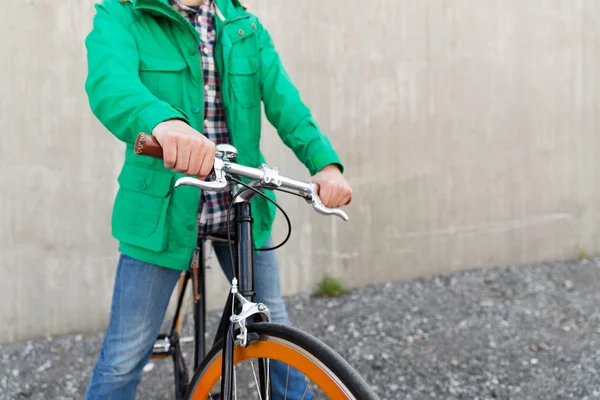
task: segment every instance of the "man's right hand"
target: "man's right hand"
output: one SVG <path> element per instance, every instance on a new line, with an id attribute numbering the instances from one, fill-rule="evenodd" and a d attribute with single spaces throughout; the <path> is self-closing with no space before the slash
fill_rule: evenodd
<path id="1" fill-rule="evenodd" d="M 168 120 L 157 125 L 152 132 L 152 134 L 160 144 L 163 150 L 164 167 L 192 176 L 196 176 L 203 181 L 210 174 L 213 168 L 216 148 L 215 144 L 200 133 L 181 120 Z"/>

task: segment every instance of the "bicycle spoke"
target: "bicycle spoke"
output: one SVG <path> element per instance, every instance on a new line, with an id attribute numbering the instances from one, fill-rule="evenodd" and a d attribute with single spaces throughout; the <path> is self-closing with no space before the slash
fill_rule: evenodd
<path id="1" fill-rule="evenodd" d="M 236 371 L 236 367 L 237 366 L 233 365 L 233 375 L 234 393 L 234 399 L 237 400 L 237 386 Z"/>
<path id="2" fill-rule="evenodd" d="M 250 362 L 252 367 L 252 371 L 254 376 L 254 378 L 256 385 L 259 397 L 260 400 L 262 400 L 262 396 L 260 390 L 260 386 L 258 382 L 257 376 L 255 370 L 254 364 L 253 363 L 251 359 Z"/>
<path id="3" fill-rule="evenodd" d="M 310 385 L 311 381 L 309 378 L 307 381 L 305 390 L 303 395 L 301 399 L 301 400 L 305 400 L 304 399 L 308 391 L 309 383 Z"/>
<path id="4" fill-rule="evenodd" d="M 286 382 L 284 396 L 284 400 L 287 400 L 287 393 L 288 385 L 289 375 L 290 367 L 288 364 L 286 378 Z"/>
<path id="5" fill-rule="evenodd" d="M 268 372 L 266 378 L 266 394 L 267 400 L 271 399 L 270 398 L 270 359 L 267 359 L 267 370 Z"/>

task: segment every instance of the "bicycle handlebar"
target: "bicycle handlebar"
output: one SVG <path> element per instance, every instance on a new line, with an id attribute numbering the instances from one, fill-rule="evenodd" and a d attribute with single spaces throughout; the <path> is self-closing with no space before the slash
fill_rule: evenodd
<path id="1" fill-rule="evenodd" d="M 332 215 L 337 216 L 346 221 L 350 220 L 348 216 L 342 209 L 331 209 L 324 206 L 317 192 L 317 186 L 313 183 L 295 180 L 280 175 L 276 168 L 270 168 L 264 164 L 259 168 L 253 168 L 234 163 L 228 160 L 237 156 L 237 151 L 232 145 L 218 145 L 213 170 L 216 179 L 212 181 L 204 181 L 191 177 L 178 178 L 175 187 L 186 185 L 194 186 L 206 191 L 222 191 L 228 187 L 227 174 L 243 177 L 259 183 L 260 187 L 271 189 L 284 188 L 294 190 L 309 201 L 317 212 L 323 215 Z M 162 159 L 163 155 L 162 147 L 155 137 L 141 132 L 137 137 L 133 152 L 139 155 L 149 156 Z"/>

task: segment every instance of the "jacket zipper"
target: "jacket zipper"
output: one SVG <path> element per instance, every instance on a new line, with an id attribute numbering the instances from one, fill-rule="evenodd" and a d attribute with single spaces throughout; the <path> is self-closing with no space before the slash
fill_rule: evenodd
<path id="1" fill-rule="evenodd" d="M 251 18 L 249 15 L 243 15 L 229 20 L 225 20 L 221 26 L 221 29 L 217 33 L 216 43 L 220 43 L 221 38 L 223 34 L 225 26 L 230 23 L 245 19 Z M 230 112 L 228 111 L 229 105 L 227 105 L 223 101 L 224 112 L 225 110 L 225 116 L 226 122 L 230 137 L 230 141 L 233 142 L 233 133 L 231 129 Z M 222 75 L 225 75 L 226 69 L 227 60 L 222 57 L 222 61 L 223 69 L 221 79 L 223 79 Z M 221 57 L 223 49 L 221 45 Z M 223 91 L 220 96 L 223 97 Z"/>

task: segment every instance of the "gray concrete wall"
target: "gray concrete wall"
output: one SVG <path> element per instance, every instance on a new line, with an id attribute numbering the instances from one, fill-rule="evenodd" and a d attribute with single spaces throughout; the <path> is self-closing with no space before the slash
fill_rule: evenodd
<path id="1" fill-rule="evenodd" d="M 595 0 L 493 0 L 486 1 L 438 0 L 315 0 L 288 2 L 253 0 L 248 3 L 270 29 L 288 68 L 321 125 L 330 136 L 347 164 L 347 175 L 356 191 L 349 224 L 319 217 L 297 199 L 281 199 L 295 225 L 291 242 L 280 254 L 285 293 L 308 291 L 326 273 L 341 277 L 349 287 L 475 267 L 573 257 L 578 244 L 592 254 L 600 249 L 599 239 L 600 97 L 600 3 Z M 0 343 L 53 334 L 102 329 L 106 324 L 116 259 L 116 243 L 110 236 L 110 212 L 122 155 L 121 145 L 91 116 L 83 89 L 85 62 L 83 39 L 92 24 L 92 0 L 5 0 L 0 18 L 0 316 Z M 265 130 L 264 149 L 271 163 L 292 176 L 302 177 L 306 173 L 269 128 Z M 213 307 L 222 299 L 224 284 L 217 267 L 208 272 Z"/>

